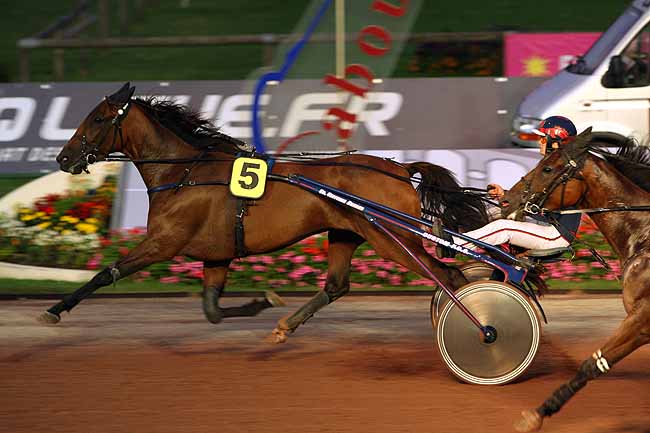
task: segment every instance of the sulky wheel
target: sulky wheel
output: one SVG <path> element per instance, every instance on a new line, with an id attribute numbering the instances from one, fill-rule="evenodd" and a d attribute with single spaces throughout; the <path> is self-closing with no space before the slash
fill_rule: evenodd
<path id="1" fill-rule="evenodd" d="M 482 280 L 489 280 L 492 275 L 494 268 L 482 262 L 474 261 L 463 265 L 458 268 L 464 275 L 468 282 L 472 282 Z M 443 308 L 449 298 L 442 289 L 438 288 L 432 298 L 430 308 L 431 321 L 434 329 L 437 327 L 438 319 Z"/>
<path id="2" fill-rule="evenodd" d="M 535 310 L 527 298 L 515 288 L 506 283 L 495 281 L 478 281 L 465 285 L 455 293 L 463 304 L 478 320 L 484 326 L 490 326 L 496 330 L 496 340 L 492 342 L 484 342 L 482 338 L 483 334 L 453 302 L 446 303 L 440 314 L 436 331 L 436 338 L 442 359 L 451 372 L 462 381 L 473 384 L 490 385 L 504 384 L 514 380 L 526 371 L 534 359 L 539 346 L 541 330 L 540 323 Z"/>

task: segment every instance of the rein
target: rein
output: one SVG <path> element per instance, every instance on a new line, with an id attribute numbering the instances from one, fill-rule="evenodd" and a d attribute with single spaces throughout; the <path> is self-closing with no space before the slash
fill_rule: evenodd
<path id="1" fill-rule="evenodd" d="M 235 158 L 208 158 L 204 157 L 207 153 L 217 150 L 205 149 L 198 158 L 156 159 L 132 159 L 125 156 L 108 156 L 104 159 L 109 162 L 131 162 L 137 165 L 142 164 L 193 164 L 190 168 L 184 170 L 186 174 L 180 182 L 166 184 L 151 188 L 147 192 L 157 192 L 187 186 L 224 185 L 228 185 L 228 182 L 219 181 L 201 182 L 192 181 L 184 182 L 192 169 L 199 163 L 208 162 L 232 162 Z M 321 166 L 334 166 L 360 168 L 377 172 L 404 182 L 422 184 L 422 180 L 412 177 L 402 176 L 377 168 L 357 163 L 341 162 L 319 162 L 319 158 L 309 158 L 313 155 L 332 156 L 348 155 L 355 151 L 347 151 L 343 152 L 321 153 L 301 153 L 275 157 L 264 156 L 268 160 L 302 165 Z M 421 187 L 452 193 L 459 193 L 479 196 L 479 198 L 490 203 L 495 204 L 490 200 L 484 197 L 485 189 L 465 187 L 460 190 L 425 185 Z M 386 159 L 395 164 L 402 166 L 402 164 Z M 253 154 L 252 156 L 259 157 L 263 155 Z"/>
<path id="2" fill-rule="evenodd" d="M 540 208 L 540 214 L 549 213 L 553 213 L 561 215 L 580 214 L 602 213 L 609 212 L 634 211 L 650 211 L 650 205 L 646 205 L 630 206 L 622 205 L 624 206 L 610 207 L 604 207 L 583 209 L 551 210 L 544 208 Z"/>

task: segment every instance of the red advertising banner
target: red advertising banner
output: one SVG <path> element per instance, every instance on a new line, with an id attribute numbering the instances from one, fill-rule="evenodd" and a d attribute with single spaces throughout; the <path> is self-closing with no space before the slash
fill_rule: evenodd
<path id="1" fill-rule="evenodd" d="M 505 40 L 505 75 L 509 77 L 539 77 L 552 76 L 572 62 L 576 56 L 584 54 L 599 37 L 601 33 L 515 33 L 506 35 Z"/>

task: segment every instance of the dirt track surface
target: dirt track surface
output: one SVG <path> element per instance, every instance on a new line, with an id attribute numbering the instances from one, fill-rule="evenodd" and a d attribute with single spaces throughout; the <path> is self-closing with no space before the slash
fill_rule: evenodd
<path id="1" fill-rule="evenodd" d="M 213 326 L 203 319 L 199 298 L 133 299 L 101 299 L 85 301 L 58 325 L 46 328 L 33 320 L 51 301 L 0 301 L 0 432 L 34 432 L 41 431 L 97 433 L 217 432 L 221 433 L 276 432 L 426 432 L 455 433 L 510 432 L 521 408 L 535 408 L 555 388 L 573 375 L 578 365 L 604 342 L 624 316 L 620 296 L 550 296 L 542 302 L 550 319 L 536 361 L 520 382 L 495 388 L 460 384 L 447 373 L 434 346 L 428 313 L 429 297 L 349 297 L 329 306 L 291 336 L 284 345 L 271 345 L 264 340 L 279 319 L 307 299 L 289 298 L 289 307 L 268 310 L 253 318 L 238 318 Z M 650 347 L 644 347 L 615 367 L 610 374 L 585 387 L 560 413 L 546 422 L 543 432 L 606 433 L 650 433 Z M 234 305 L 247 301 L 243 298 L 226 298 L 223 304 Z"/>

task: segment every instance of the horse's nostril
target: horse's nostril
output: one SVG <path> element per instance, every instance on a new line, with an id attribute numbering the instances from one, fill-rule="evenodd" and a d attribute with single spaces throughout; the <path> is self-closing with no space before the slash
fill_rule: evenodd
<path id="1" fill-rule="evenodd" d="M 65 155 L 62 159 L 63 164 L 64 163 L 68 161 L 70 159 L 66 156 Z"/>

